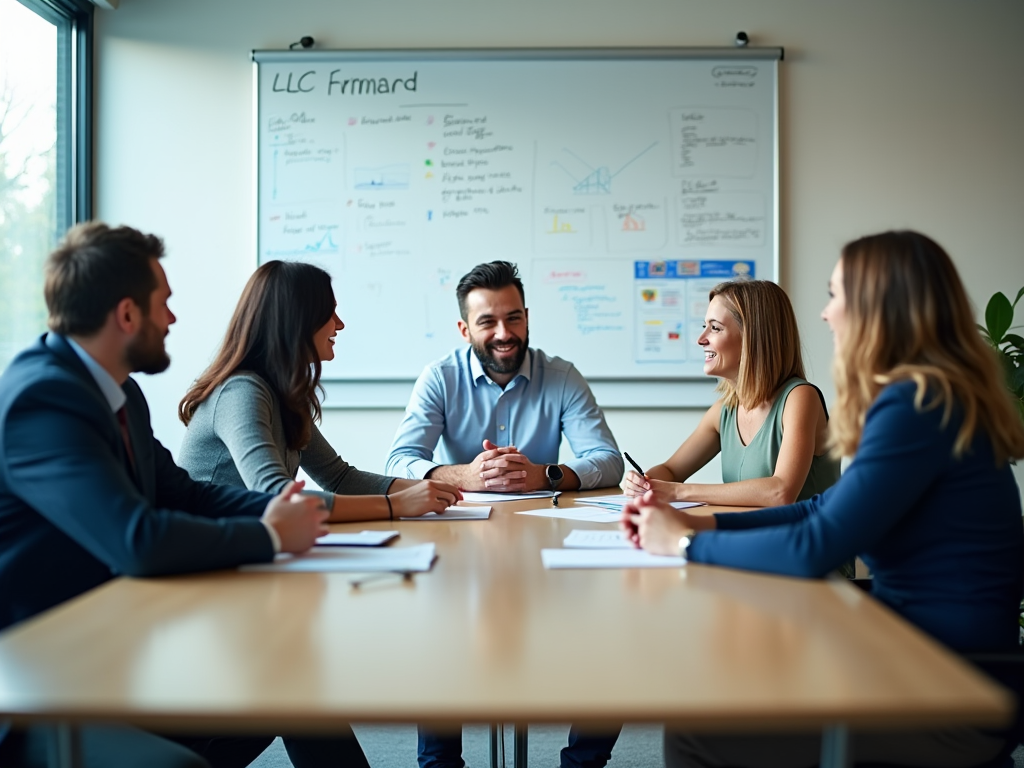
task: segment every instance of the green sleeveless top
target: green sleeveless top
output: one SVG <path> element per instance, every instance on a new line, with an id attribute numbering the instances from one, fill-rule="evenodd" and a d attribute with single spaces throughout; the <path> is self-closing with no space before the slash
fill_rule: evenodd
<path id="1" fill-rule="evenodd" d="M 791 391 L 800 385 L 810 385 L 806 380 L 794 377 L 783 385 L 760 429 L 746 446 L 741 441 L 736 420 L 737 408 L 722 408 L 720 418 L 720 433 L 722 478 L 725 483 L 773 476 L 783 437 L 783 412 L 786 401 Z M 813 457 L 808 475 L 796 500 L 807 499 L 833 485 L 840 477 L 840 462 L 827 455 Z M 822 401 L 823 409 L 825 404 L 821 391 L 814 387 Z"/>

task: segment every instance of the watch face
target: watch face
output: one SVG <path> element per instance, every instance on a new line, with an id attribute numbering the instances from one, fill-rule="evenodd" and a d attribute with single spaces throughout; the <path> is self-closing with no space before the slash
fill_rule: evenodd
<path id="1" fill-rule="evenodd" d="M 546 468 L 546 475 L 553 489 L 560 483 L 563 478 L 564 474 L 558 465 L 548 465 Z"/>

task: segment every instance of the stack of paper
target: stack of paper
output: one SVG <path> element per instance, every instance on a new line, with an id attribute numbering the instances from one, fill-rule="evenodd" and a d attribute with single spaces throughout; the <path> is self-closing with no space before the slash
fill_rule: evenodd
<path id="1" fill-rule="evenodd" d="M 463 500 L 467 502 L 486 502 L 493 503 L 497 502 L 527 500 L 538 498 L 551 498 L 555 493 L 551 491 L 537 491 L 535 492 L 513 493 L 483 492 L 462 492 Z"/>
<path id="2" fill-rule="evenodd" d="M 586 508 L 577 507 L 559 508 L 552 507 L 518 512 L 516 514 L 601 523 L 617 523 L 621 518 L 621 511 L 611 511 L 606 509 Z"/>
<path id="3" fill-rule="evenodd" d="M 432 512 L 416 517 L 402 517 L 397 519 L 405 521 L 431 521 L 481 520 L 488 519 L 491 513 L 492 507 L 488 506 L 452 506 L 447 508 L 442 515 Z"/>
<path id="4" fill-rule="evenodd" d="M 627 568 L 676 568 L 685 564 L 685 560 L 677 556 L 663 556 L 653 555 L 643 550 L 619 548 L 615 549 L 545 549 L 541 551 L 543 566 L 548 569 L 604 569 Z"/>
<path id="5" fill-rule="evenodd" d="M 585 505 L 611 509 L 621 512 L 623 506 L 633 498 L 625 495 L 609 495 L 607 496 L 595 496 L 576 498 L 576 503 Z M 676 501 L 669 504 L 676 509 L 681 509 L 705 505 L 703 502 L 694 502 Z"/>
<path id="6" fill-rule="evenodd" d="M 375 531 L 365 530 L 357 533 L 330 533 L 318 538 L 316 542 L 316 546 L 380 546 L 400 535 L 398 531 Z"/>
<path id="7" fill-rule="evenodd" d="M 315 547 L 304 554 L 296 556 L 283 554 L 277 556 L 273 562 L 240 566 L 239 570 L 247 572 L 387 572 L 421 572 L 430 570 L 435 557 L 435 544 L 429 543 L 410 547 L 393 547 L 378 549 L 362 547 Z"/>
<path id="8" fill-rule="evenodd" d="M 633 545 L 624 537 L 623 533 L 617 530 L 611 531 L 607 530 L 575 529 L 563 540 L 563 547 L 579 549 L 633 549 Z"/>

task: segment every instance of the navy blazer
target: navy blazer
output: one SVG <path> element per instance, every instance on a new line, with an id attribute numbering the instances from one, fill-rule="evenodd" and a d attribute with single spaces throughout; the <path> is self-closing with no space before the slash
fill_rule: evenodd
<path id="1" fill-rule="evenodd" d="M 147 403 L 138 385 L 129 377 L 124 386 L 135 468 L 128 461 L 117 418 L 86 367 L 62 335 L 50 333 L 15 358 L 0 378 L 0 630 L 121 575 L 152 576 L 229 568 L 245 563 L 270 561 L 274 555 L 272 539 L 259 519 L 273 496 L 239 488 L 194 482 L 153 436 Z"/>

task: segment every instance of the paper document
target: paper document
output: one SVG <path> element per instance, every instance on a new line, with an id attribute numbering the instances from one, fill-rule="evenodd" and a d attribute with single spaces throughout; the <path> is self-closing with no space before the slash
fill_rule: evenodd
<path id="1" fill-rule="evenodd" d="M 553 491 L 540 491 L 524 493 L 504 493 L 482 492 L 469 492 L 465 491 L 462 493 L 464 501 L 478 503 L 482 502 L 493 503 L 497 502 L 526 500 L 540 498 L 549 498 L 553 496 Z"/>
<path id="2" fill-rule="evenodd" d="M 238 570 L 246 572 L 355 572 L 359 573 L 382 571 L 409 572 L 429 571 L 435 558 L 435 544 L 428 543 L 411 547 L 365 548 L 333 547 L 315 547 L 303 555 L 294 556 L 285 554 L 279 555 L 270 563 L 242 565 Z"/>
<path id="3" fill-rule="evenodd" d="M 576 507 L 574 508 L 546 508 L 516 512 L 515 514 L 555 518 L 598 523 L 617 523 L 621 518 L 621 511 L 609 511 L 605 509 Z"/>
<path id="4" fill-rule="evenodd" d="M 676 568 L 685 564 L 685 560 L 677 556 L 663 556 L 653 555 L 642 550 L 629 549 L 541 549 L 543 566 L 548 569 L 608 569 L 631 568 Z"/>
<path id="5" fill-rule="evenodd" d="M 576 503 L 590 506 L 594 506 L 621 511 L 622 507 L 633 498 L 623 495 L 611 495 L 607 496 L 596 496 L 577 498 Z M 669 504 L 676 509 L 682 509 L 699 506 L 703 506 L 705 502 L 697 502 L 675 501 Z"/>
<path id="6" fill-rule="evenodd" d="M 597 549 L 633 549 L 633 545 L 617 530 L 598 530 L 574 529 L 563 541 L 563 547 L 568 548 Z"/>
<path id="7" fill-rule="evenodd" d="M 365 530 L 355 533 L 329 533 L 317 539 L 316 546 L 380 546 L 400 535 L 398 531 L 375 531 Z"/>
<path id="8" fill-rule="evenodd" d="M 402 517 L 397 519 L 404 521 L 446 521 L 469 520 L 479 520 L 488 519 L 491 513 L 492 507 L 488 506 L 449 506 L 442 515 L 432 512 L 426 514 L 418 517 Z"/>

